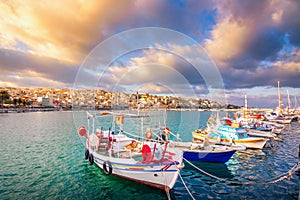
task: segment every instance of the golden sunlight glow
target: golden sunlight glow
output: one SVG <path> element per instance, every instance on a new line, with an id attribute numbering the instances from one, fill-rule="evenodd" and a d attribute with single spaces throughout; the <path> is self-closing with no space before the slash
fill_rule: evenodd
<path id="1" fill-rule="evenodd" d="M 242 25 L 237 22 L 227 19 L 218 24 L 212 32 L 212 37 L 211 41 L 210 39 L 206 41 L 205 46 L 210 56 L 215 59 L 220 60 L 224 60 L 229 59 L 239 54 L 242 50 L 244 46 L 247 41 L 246 39 L 251 32 L 251 27 L 247 24 Z"/>

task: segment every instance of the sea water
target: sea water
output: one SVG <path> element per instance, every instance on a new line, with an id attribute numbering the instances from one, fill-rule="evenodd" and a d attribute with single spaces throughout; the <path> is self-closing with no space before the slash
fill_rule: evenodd
<path id="1" fill-rule="evenodd" d="M 8 113 L 0 114 L 0 199 L 138 199 L 167 199 L 166 192 L 110 175 L 106 175 L 95 165 L 89 165 L 84 158 L 85 147 L 76 131 L 80 123 L 84 123 L 85 112 L 60 112 Z M 208 174 L 204 174 L 187 163 L 181 173 L 182 181 L 179 177 L 174 187 L 170 192 L 171 199 L 192 199 L 191 195 L 196 199 L 298 199 L 300 172 L 295 172 L 290 178 L 275 182 L 299 162 L 298 154 L 300 127 L 299 121 L 286 126 L 283 133 L 279 136 L 279 140 L 270 140 L 270 148 L 259 150 L 248 150 L 235 153 L 231 159 L 225 164 L 211 163 L 193 163 Z M 173 133 L 179 134 L 184 142 L 192 139 L 191 131 L 200 127 L 204 127 L 211 113 L 207 112 L 185 111 L 186 112 L 168 111 L 166 119 L 166 123 Z M 237 182 L 246 184 L 236 184 L 229 181 Z"/>

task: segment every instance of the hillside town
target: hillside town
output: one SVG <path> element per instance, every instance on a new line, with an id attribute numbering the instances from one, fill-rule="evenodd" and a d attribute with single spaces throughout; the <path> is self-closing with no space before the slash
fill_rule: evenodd
<path id="1" fill-rule="evenodd" d="M 64 88 L 60 89 L 56 88 L 22 88 L 2 87 L 0 90 L 0 103 L 1 108 L 11 109 L 36 110 L 34 109 L 55 110 L 88 109 L 106 110 L 113 109 L 148 109 L 152 107 L 162 107 L 168 109 L 219 109 L 223 108 L 225 109 L 240 108 L 236 106 L 219 102 L 214 102 L 207 99 L 197 98 L 186 98 L 167 96 L 152 95 L 147 93 L 140 94 L 138 93 L 130 94 L 118 92 L 110 92 L 102 90 L 75 90 Z"/>

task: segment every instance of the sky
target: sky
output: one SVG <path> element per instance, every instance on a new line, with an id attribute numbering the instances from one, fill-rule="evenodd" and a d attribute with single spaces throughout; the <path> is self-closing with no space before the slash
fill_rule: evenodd
<path id="1" fill-rule="evenodd" d="M 278 96 L 277 84 L 280 80 L 284 106 L 287 106 L 287 98 L 289 93 L 292 108 L 300 99 L 300 0 L 253 0 L 249 1 L 229 0 L 220 1 L 208 0 L 188 0 L 184 1 L 174 0 L 110 0 L 105 1 L 93 0 L 89 1 L 77 0 L 30 1 L 16 0 L 12 1 L 0 0 L 0 87 L 23 87 L 86 88 L 91 87 L 114 91 L 132 93 L 137 91 L 160 95 L 167 95 L 208 98 L 238 105 L 244 105 L 244 95 L 247 95 L 249 107 L 274 108 L 278 105 Z"/>

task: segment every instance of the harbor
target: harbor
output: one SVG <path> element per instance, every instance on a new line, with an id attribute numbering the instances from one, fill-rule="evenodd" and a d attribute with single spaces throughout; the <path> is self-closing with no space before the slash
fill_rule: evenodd
<path id="1" fill-rule="evenodd" d="M 65 112 L 57 112 L 7 113 L 1 114 L 1 150 L 3 154 L 1 158 L 1 186 L 0 190 L 2 199 L 31 198 L 60 198 L 83 199 L 121 199 L 138 199 L 141 195 L 145 198 L 167 199 L 165 191 L 146 186 L 114 176 L 107 176 L 97 165 L 91 165 L 84 158 L 84 145 L 77 134 L 77 123 L 84 123 L 85 111 Z M 271 199 L 298 199 L 299 191 L 299 171 L 294 172 L 289 176 L 288 172 L 298 163 L 300 125 L 298 121 L 285 126 L 282 133 L 278 136 L 281 140 L 270 140 L 270 147 L 259 150 L 250 150 L 238 151 L 225 163 L 192 162 L 193 166 L 185 161 L 185 166 L 181 171 L 176 183 L 170 193 L 171 199 L 217 199 L 260 199 L 264 198 Z M 183 141 L 191 141 L 192 137 L 191 132 L 197 128 L 204 128 L 212 112 L 186 111 L 182 112 L 174 111 L 167 111 L 167 124 L 171 130 L 176 130 L 181 136 Z M 200 119 L 196 122 L 189 123 L 192 119 Z M 189 190 L 193 197 L 189 194 Z"/>
<path id="2" fill-rule="evenodd" d="M 2 0 L 0 4 L 1 31 L 0 36 L 0 200 L 31 199 L 63 199 L 80 200 L 84 199 L 123 200 L 200 200 L 204 199 L 245 200 L 277 199 L 300 200 L 300 39 L 300 1 L 291 0 L 243 1 L 232 0 L 218 1 L 175 0 L 85 1 L 42 1 Z"/>

